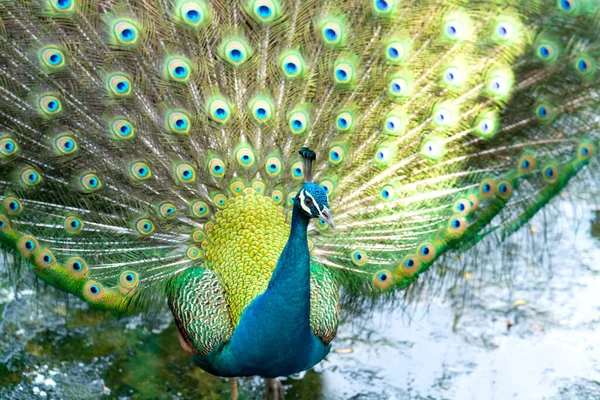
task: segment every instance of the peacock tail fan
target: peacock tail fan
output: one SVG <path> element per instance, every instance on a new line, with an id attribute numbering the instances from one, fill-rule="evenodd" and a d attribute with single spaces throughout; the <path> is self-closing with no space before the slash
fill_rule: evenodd
<path id="1" fill-rule="evenodd" d="M 516 232 L 586 166 L 589 179 L 597 179 L 599 92 L 598 62 L 600 53 L 598 4 L 585 0 L 322 1 L 278 0 L 209 1 L 198 0 L 0 0 L 0 244 L 16 266 L 26 263 L 35 275 L 53 286 L 84 299 L 94 307 L 117 312 L 137 312 L 154 306 L 178 285 L 195 282 L 173 279 L 203 268 L 208 291 L 215 279 L 222 287 L 214 296 L 225 296 L 235 322 L 251 299 L 264 291 L 289 233 L 292 201 L 303 182 L 305 171 L 299 149 L 306 146 L 315 151 L 314 180 L 327 191 L 336 223 L 335 231 L 321 220 L 308 228 L 314 284 L 330 290 L 340 284 L 346 297 L 357 299 L 385 297 L 407 286 L 445 255 L 497 244 Z"/>

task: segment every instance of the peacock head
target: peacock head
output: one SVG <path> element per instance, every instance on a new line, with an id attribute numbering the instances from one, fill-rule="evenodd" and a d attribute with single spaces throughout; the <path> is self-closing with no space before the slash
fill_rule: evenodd
<path id="1" fill-rule="evenodd" d="M 299 152 L 303 158 L 304 164 L 304 170 L 305 182 L 295 198 L 295 204 L 299 206 L 303 213 L 310 218 L 318 218 L 329 224 L 330 228 L 335 228 L 334 222 L 330 210 L 329 201 L 327 193 L 324 189 L 313 181 L 312 165 L 316 157 L 316 153 L 307 148 L 303 147 Z"/>
<path id="2" fill-rule="evenodd" d="M 314 182 L 305 182 L 301 189 L 296 196 L 295 202 L 306 215 L 311 218 L 318 218 L 328 223 L 331 228 L 335 228 L 333 219 L 329 207 L 328 196 L 324 189 Z"/>

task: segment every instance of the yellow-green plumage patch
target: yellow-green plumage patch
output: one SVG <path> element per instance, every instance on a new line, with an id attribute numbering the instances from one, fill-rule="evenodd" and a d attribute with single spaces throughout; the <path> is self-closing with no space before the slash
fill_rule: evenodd
<path id="1" fill-rule="evenodd" d="M 279 210 L 270 197 L 255 195 L 253 191 L 249 191 L 243 195 L 230 198 L 227 207 L 221 210 L 213 228 L 208 233 L 208 245 L 206 249 L 206 262 L 208 267 L 217 274 L 224 289 L 232 320 L 236 325 L 244 309 L 253 299 L 265 290 L 289 234 L 284 214 Z"/>

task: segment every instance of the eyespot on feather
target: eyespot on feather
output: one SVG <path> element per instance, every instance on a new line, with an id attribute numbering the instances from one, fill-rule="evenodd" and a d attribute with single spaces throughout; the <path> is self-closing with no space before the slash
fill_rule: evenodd
<path id="1" fill-rule="evenodd" d="M 54 116 L 62 112 L 62 105 L 60 100 L 54 95 L 50 94 L 46 94 L 41 96 L 38 100 L 38 105 L 40 114 L 47 117 Z"/>
<path id="2" fill-rule="evenodd" d="M 488 199 L 493 198 L 496 192 L 496 183 L 494 179 L 490 178 L 487 178 L 481 181 L 479 188 L 479 193 L 482 199 Z"/>
<path id="3" fill-rule="evenodd" d="M 535 169 L 537 164 L 536 159 L 531 155 L 524 154 L 519 160 L 519 173 L 524 175 L 532 173 Z"/>
<path id="4" fill-rule="evenodd" d="M 11 230 L 11 226 L 9 221 L 6 215 L 2 214 L 0 214 L 0 232 L 7 232 Z"/>
<path id="5" fill-rule="evenodd" d="M 303 179 L 304 177 L 303 163 L 301 162 L 295 162 L 291 167 L 291 175 L 293 179 L 298 180 Z"/>
<path id="6" fill-rule="evenodd" d="M 364 266 L 368 261 L 368 257 L 366 252 L 361 250 L 356 250 L 351 253 L 350 258 L 354 265 L 359 266 Z"/>
<path id="7" fill-rule="evenodd" d="M 160 217 L 169 219 L 170 218 L 174 218 L 176 215 L 177 210 L 176 205 L 170 202 L 162 202 L 158 207 L 158 213 Z"/>
<path id="8" fill-rule="evenodd" d="M 203 218 L 209 216 L 210 212 L 210 210 L 207 203 L 203 201 L 196 201 L 191 204 L 191 212 L 192 216 L 199 218 Z"/>
<path id="9" fill-rule="evenodd" d="M 116 140 L 123 139 L 129 139 L 133 138 L 135 134 L 135 130 L 132 124 L 128 120 L 124 119 L 115 119 L 111 124 L 111 131 L 113 138 L 118 139 Z"/>
<path id="10" fill-rule="evenodd" d="M 68 274 L 76 278 L 86 278 L 88 274 L 88 269 L 87 265 L 85 261 L 79 257 L 70 257 L 67 261 L 65 266 Z"/>
<path id="11" fill-rule="evenodd" d="M 391 286 L 393 282 L 393 278 L 392 273 L 388 270 L 383 269 L 377 272 L 373 275 L 372 282 L 374 287 L 381 290 L 385 290 Z"/>
<path id="12" fill-rule="evenodd" d="M 509 199 L 511 196 L 513 191 L 513 187 L 512 183 L 506 180 L 502 180 L 498 182 L 497 189 L 497 193 L 499 197 L 505 200 Z"/>
<path id="13" fill-rule="evenodd" d="M 36 265 L 42 268 L 49 268 L 55 265 L 55 259 L 53 254 L 50 250 L 46 249 L 43 249 L 38 252 L 35 257 L 35 261 Z"/>
<path id="14" fill-rule="evenodd" d="M 206 239 L 206 235 L 204 231 L 201 229 L 195 229 L 192 233 L 192 241 L 196 243 L 200 243 Z"/>
<path id="15" fill-rule="evenodd" d="M 150 219 L 146 218 L 141 218 L 143 219 L 138 220 L 135 225 L 137 231 L 140 235 L 145 236 L 150 235 L 155 229 L 155 227 L 153 223 Z"/>
<path id="16" fill-rule="evenodd" d="M 121 273 L 118 284 L 119 291 L 124 295 L 130 295 L 134 294 L 139 284 L 139 278 L 138 274 L 134 271 L 129 270 Z"/>
<path id="17" fill-rule="evenodd" d="M 89 172 L 83 175 L 79 178 L 80 187 L 84 193 L 92 193 L 102 188 L 103 184 L 97 174 Z"/>
<path id="18" fill-rule="evenodd" d="M 16 154 L 19 149 L 18 145 L 16 141 L 10 137 L 0 137 L 0 160 L 5 159 Z"/>
<path id="19" fill-rule="evenodd" d="M 418 271 L 420 267 L 420 261 L 418 257 L 414 255 L 406 255 L 402 261 L 401 266 L 402 271 L 405 277 L 406 276 L 411 276 L 418 272 Z"/>
<path id="20" fill-rule="evenodd" d="M 426 263 L 428 263 L 434 260 L 436 255 L 436 250 L 434 245 L 430 243 L 424 243 L 419 246 L 417 250 L 417 254 L 420 260 Z"/>
<path id="21" fill-rule="evenodd" d="M 42 179 L 40 174 L 32 167 L 26 167 L 21 170 L 20 174 L 20 179 L 23 184 L 28 187 L 32 187 L 37 185 L 41 183 Z"/>
<path id="22" fill-rule="evenodd" d="M 187 248 L 186 253 L 187 258 L 193 261 L 201 259 L 203 255 L 201 251 L 199 250 L 197 246 L 192 245 Z"/>
<path id="23" fill-rule="evenodd" d="M 251 149 L 247 147 L 241 147 L 236 153 L 236 158 L 240 166 L 247 168 L 253 166 L 255 162 L 255 156 Z"/>
<path id="24" fill-rule="evenodd" d="M 193 183 L 196 179 L 196 172 L 194 168 L 188 163 L 183 162 L 175 165 L 175 173 L 177 180 L 181 183 Z"/>
<path id="25" fill-rule="evenodd" d="M 20 237 L 17 243 L 17 247 L 22 255 L 25 257 L 31 256 L 38 248 L 38 243 L 35 238 L 31 236 L 26 235 L 21 237 Z"/>
<path id="26" fill-rule="evenodd" d="M 104 298 L 105 292 L 103 286 L 99 283 L 90 279 L 83 287 L 83 298 L 92 303 L 100 302 Z"/>
<path id="27" fill-rule="evenodd" d="M 168 131 L 175 134 L 189 134 L 191 126 L 191 122 L 189 117 L 186 113 L 179 111 L 173 111 L 168 113 L 166 121 L 166 126 Z"/>
<path id="28" fill-rule="evenodd" d="M 135 181 L 143 181 L 151 178 L 152 174 L 151 170 L 149 166 L 146 162 L 142 161 L 138 161 L 130 163 L 129 168 L 130 178 Z"/>
<path id="29" fill-rule="evenodd" d="M 59 134 L 54 140 L 53 145 L 56 154 L 60 156 L 72 154 L 78 150 L 78 145 L 75 139 L 69 132 Z"/>
<path id="30" fill-rule="evenodd" d="M 451 218 L 450 219 L 448 223 L 448 233 L 449 233 L 454 236 L 460 236 L 465 231 L 467 227 L 467 223 L 465 218 L 461 216 L 455 216 Z"/>
<path id="31" fill-rule="evenodd" d="M 75 216 L 70 216 L 64 219 L 63 225 L 66 232 L 72 235 L 80 234 L 84 227 L 84 222 L 79 218 Z"/>
<path id="32" fill-rule="evenodd" d="M 5 198 L 3 202 L 4 209 L 6 213 L 10 216 L 18 215 L 22 212 L 23 208 L 21 201 L 18 198 L 10 196 Z"/>
<path id="33" fill-rule="evenodd" d="M 548 183 L 555 183 L 559 178 L 559 174 L 557 166 L 553 164 L 546 164 L 542 169 L 542 173 L 544 181 Z"/>

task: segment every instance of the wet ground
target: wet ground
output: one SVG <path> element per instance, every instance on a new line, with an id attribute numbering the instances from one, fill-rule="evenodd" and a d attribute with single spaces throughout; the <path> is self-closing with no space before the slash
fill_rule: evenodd
<path id="1" fill-rule="evenodd" d="M 511 257 L 513 268 L 509 275 L 497 273 L 502 258 L 481 273 L 453 272 L 460 279 L 443 287 L 439 294 L 425 296 L 407 310 L 378 311 L 367 321 L 343 324 L 327 359 L 300 379 L 284 380 L 287 398 L 318 399 L 578 399 L 600 399 L 600 240 L 600 216 L 580 201 L 576 213 L 568 200 L 563 200 L 556 206 L 565 219 L 580 222 L 575 232 L 573 224 L 562 224 L 543 230 L 544 216 L 537 216 L 532 224 L 537 243 Z M 0 399 L 83 399 L 110 398 L 219 399 L 229 397 L 229 382 L 196 369 L 178 345 L 174 324 L 167 312 L 148 322 L 133 318 L 119 319 L 90 310 L 73 298 L 67 306 L 50 293 L 37 295 L 30 281 L 14 286 L 3 270 L 0 277 Z M 241 382 L 240 399 L 262 399 L 263 387 L 260 379 L 246 379 Z"/>

